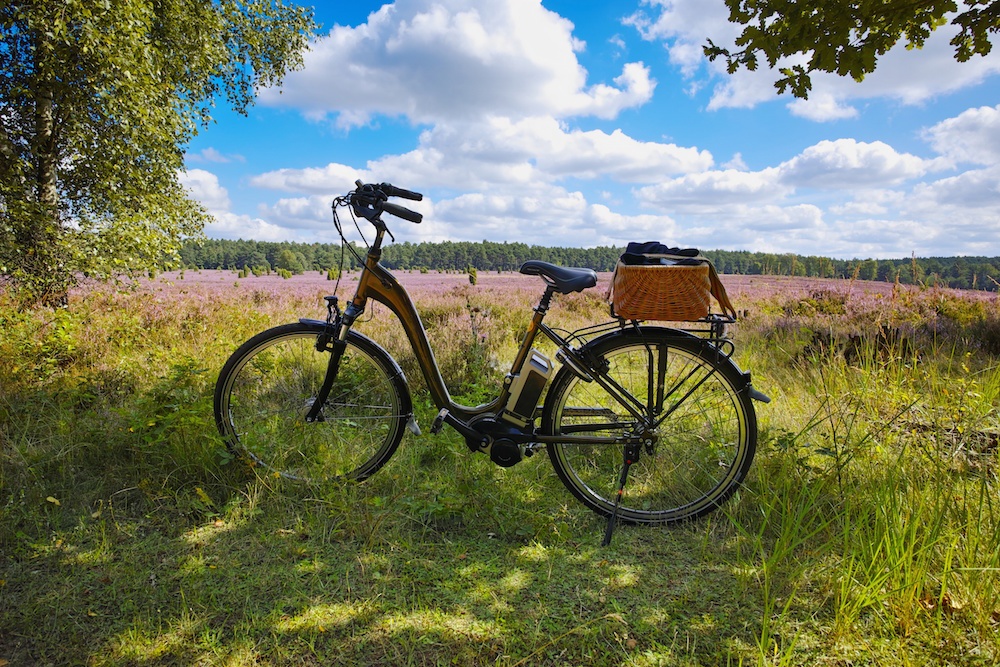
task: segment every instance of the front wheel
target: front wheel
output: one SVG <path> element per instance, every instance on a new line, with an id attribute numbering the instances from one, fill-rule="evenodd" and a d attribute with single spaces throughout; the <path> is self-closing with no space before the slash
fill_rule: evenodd
<path id="1" fill-rule="evenodd" d="M 748 380 L 713 343 L 669 329 L 647 327 L 613 333 L 594 340 L 587 346 L 589 357 L 605 361 L 606 369 L 599 381 L 585 381 L 565 366 L 556 377 L 545 404 L 542 426 L 547 434 L 615 438 L 642 435 L 644 444 L 639 447 L 637 460 L 631 465 L 617 515 L 625 523 L 660 524 L 694 519 L 715 509 L 731 496 L 746 475 L 755 452 L 757 429 Z M 624 444 L 548 444 L 549 457 L 559 477 L 576 498 L 601 515 L 610 516 L 614 510 L 624 458 Z M 620 398 L 627 396 L 633 410 L 625 409 Z"/>
<path id="2" fill-rule="evenodd" d="M 331 352 L 316 350 L 317 338 L 323 331 L 322 324 L 296 323 L 272 328 L 251 338 L 233 354 L 222 369 L 216 386 L 214 407 L 217 425 L 229 449 L 270 473 L 303 481 L 320 481 L 332 478 L 363 480 L 384 465 L 399 445 L 412 410 L 409 393 L 401 370 L 383 349 L 367 338 L 353 331 L 349 332 L 335 382 L 315 421 L 306 419 L 327 373 Z"/>

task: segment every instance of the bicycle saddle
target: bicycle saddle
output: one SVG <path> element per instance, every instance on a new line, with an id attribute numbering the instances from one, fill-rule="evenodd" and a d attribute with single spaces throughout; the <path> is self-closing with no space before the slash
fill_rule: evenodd
<path id="1" fill-rule="evenodd" d="M 559 293 L 564 294 L 581 291 L 587 288 L 595 286 L 597 282 L 597 274 L 593 269 L 564 267 L 538 260 L 528 260 L 520 268 L 520 273 L 528 275 L 537 275 L 542 277 L 546 283 L 554 287 Z"/>

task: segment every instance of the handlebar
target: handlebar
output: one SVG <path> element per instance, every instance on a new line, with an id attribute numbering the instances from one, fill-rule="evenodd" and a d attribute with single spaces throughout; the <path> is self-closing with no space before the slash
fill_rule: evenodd
<path id="1" fill-rule="evenodd" d="M 384 211 L 393 215 L 414 223 L 422 223 L 422 214 L 392 203 L 385 202 L 382 206 Z"/>
<path id="2" fill-rule="evenodd" d="M 348 194 L 347 198 L 357 216 L 363 217 L 374 223 L 378 220 L 380 215 L 384 212 L 415 223 L 420 223 L 423 215 L 409 209 L 387 201 L 388 197 L 399 197 L 416 201 L 422 201 L 423 194 L 396 187 L 388 183 L 377 184 L 364 184 L 360 180 L 356 182 L 357 189 Z"/>
<path id="3" fill-rule="evenodd" d="M 383 183 L 375 187 L 389 196 L 394 196 L 416 201 L 422 201 L 423 195 L 419 193 L 396 187 L 388 183 Z"/>

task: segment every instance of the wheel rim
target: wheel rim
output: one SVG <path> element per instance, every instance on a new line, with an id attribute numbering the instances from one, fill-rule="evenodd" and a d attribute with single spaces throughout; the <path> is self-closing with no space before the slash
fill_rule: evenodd
<path id="1" fill-rule="evenodd" d="M 404 421 L 399 396 L 387 374 L 373 356 L 358 346 L 349 344 L 341 360 L 337 380 L 321 412 L 321 421 L 307 422 L 305 418 L 325 377 L 330 353 L 315 350 L 316 333 L 302 332 L 267 341 L 246 355 L 242 363 L 231 372 L 224 413 L 228 418 L 228 436 L 238 450 L 269 473 L 304 481 L 316 481 L 341 477 L 360 480 L 375 471 L 393 451 L 400 437 Z"/>
<path id="2" fill-rule="evenodd" d="M 694 352 L 662 343 L 648 346 L 638 343 L 610 350 L 605 356 L 609 366 L 609 376 L 640 401 L 646 416 L 641 420 L 627 411 L 595 382 L 585 382 L 577 377 L 570 378 L 553 411 L 553 432 L 619 436 L 642 431 L 644 422 L 655 437 L 655 443 L 641 448 L 639 458 L 631 467 L 618 515 L 627 522 L 658 523 L 694 518 L 716 507 L 728 497 L 745 474 L 748 452 L 748 421 L 738 394 L 727 377 Z M 555 444 L 554 457 L 563 469 L 561 474 L 573 493 L 592 508 L 607 515 L 612 510 L 623 463 L 623 446 Z M 660 403 L 657 387 L 662 376 L 665 394 L 674 391 Z"/>

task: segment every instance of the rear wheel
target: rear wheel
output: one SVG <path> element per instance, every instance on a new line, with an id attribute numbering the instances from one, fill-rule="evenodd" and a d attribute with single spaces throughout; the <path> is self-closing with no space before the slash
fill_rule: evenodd
<path id="1" fill-rule="evenodd" d="M 543 424 L 546 433 L 556 435 L 619 437 L 642 434 L 649 442 L 640 447 L 638 459 L 631 467 L 617 517 L 627 523 L 661 524 L 693 519 L 714 510 L 731 496 L 745 477 L 754 456 L 757 433 L 755 413 L 749 397 L 749 384 L 733 363 L 708 341 L 668 329 L 643 327 L 637 332 L 628 330 L 601 337 L 587 345 L 592 354 L 608 363 L 604 379 L 618 387 L 618 393 L 634 398 L 634 414 L 597 381 L 587 382 L 564 366 L 554 382 L 544 407 Z M 610 516 L 614 508 L 624 456 L 624 445 L 588 445 L 556 443 L 548 445 L 548 453 L 557 474 L 574 496 L 600 515 Z"/>
<path id="2" fill-rule="evenodd" d="M 261 333 L 246 342 L 228 360 L 218 378 L 215 395 L 215 417 L 219 429 L 229 449 L 274 474 L 299 480 L 318 481 L 333 478 L 361 480 L 376 472 L 396 451 L 413 410 L 403 375 L 385 351 L 364 336 L 350 331 L 336 379 L 317 421 L 306 421 L 306 416 L 315 401 L 326 374 L 331 352 L 316 350 L 317 337 L 323 332 L 323 325 L 299 323 L 280 326 Z"/>

